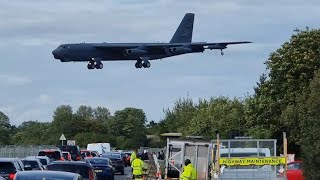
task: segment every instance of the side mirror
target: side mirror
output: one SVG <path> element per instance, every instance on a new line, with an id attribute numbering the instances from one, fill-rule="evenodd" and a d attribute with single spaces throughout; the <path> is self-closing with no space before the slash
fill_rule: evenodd
<path id="1" fill-rule="evenodd" d="M 31 169 L 33 168 L 29 165 L 25 165 L 24 168 L 25 171 L 33 170 Z"/>

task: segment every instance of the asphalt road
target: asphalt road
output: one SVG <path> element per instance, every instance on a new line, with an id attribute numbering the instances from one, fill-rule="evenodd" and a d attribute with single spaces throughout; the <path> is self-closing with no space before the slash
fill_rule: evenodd
<path id="1" fill-rule="evenodd" d="M 118 173 L 115 174 L 115 180 L 127 180 L 131 179 L 131 176 L 132 172 L 130 167 L 126 167 L 124 173 L 124 175 L 122 175 Z"/>

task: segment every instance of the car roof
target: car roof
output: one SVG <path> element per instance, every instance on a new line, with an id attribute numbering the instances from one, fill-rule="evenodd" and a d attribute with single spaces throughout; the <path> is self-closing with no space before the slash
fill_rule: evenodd
<path id="1" fill-rule="evenodd" d="M 21 160 L 32 161 L 39 161 L 39 162 L 41 161 L 37 158 L 31 157 L 27 157 L 25 158 L 21 158 Z"/>
<path id="2" fill-rule="evenodd" d="M 121 152 L 105 152 L 107 153 L 103 153 L 106 154 L 124 154 Z"/>
<path id="3" fill-rule="evenodd" d="M 302 163 L 302 161 L 300 160 L 294 160 L 296 161 L 292 161 L 288 163 L 289 166 L 289 164 Z"/>
<path id="4" fill-rule="evenodd" d="M 28 156 L 25 158 L 32 158 L 41 159 L 45 159 L 50 160 L 50 158 L 46 156 Z"/>
<path id="5" fill-rule="evenodd" d="M 42 149 L 38 151 L 40 152 L 41 151 L 48 152 L 61 151 L 61 150 L 57 148 L 52 148 L 54 149 Z"/>
<path id="6" fill-rule="evenodd" d="M 17 158 L 0 158 L 0 162 L 9 162 L 18 161 L 21 159 Z"/>
<path id="7" fill-rule="evenodd" d="M 47 176 L 45 177 L 63 178 L 61 177 L 67 178 L 71 178 L 78 177 L 79 175 L 75 173 L 68 172 L 56 171 L 44 171 L 35 170 L 31 171 L 27 171 L 17 172 L 16 176 L 19 176 L 19 174 L 24 175 L 31 176 L 40 175 L 42 174 Z"/>
<path id="8" fill-rule="evenodd" d="M 79 165 L 84 165 L 90 167 L 92 166 L 86 162 L 82 161 L 54 161 L 50 164 L 64 164 Z"/>
<path id="9" fill-rule="evenodd" d="M 88 160 L 93 159 L 97 159 L 110 160 L 109 158 L 105 157 L 86 157 L 85 160 L 88 159 Z"/>

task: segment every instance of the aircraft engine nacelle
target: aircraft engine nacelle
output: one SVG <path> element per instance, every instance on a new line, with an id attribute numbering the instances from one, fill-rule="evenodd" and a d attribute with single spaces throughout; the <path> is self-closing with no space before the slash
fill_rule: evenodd
<path id="1" fill-rule="evenodd" d="M 172 47 L 174 48 L 170 48 L 169 51 L 171 53 L 176 54 L 185 53 L 189 53 L 193 52 L 191 48 L 187 47 Z"/>
<path id="2" fill-rule="evenodd" d="M 133 49 L 128 49 L 124 50 L 124 55 L 136 55 L 136 56 L 145 54 L 148 52 L 145 50 L 135 48 Z"/>

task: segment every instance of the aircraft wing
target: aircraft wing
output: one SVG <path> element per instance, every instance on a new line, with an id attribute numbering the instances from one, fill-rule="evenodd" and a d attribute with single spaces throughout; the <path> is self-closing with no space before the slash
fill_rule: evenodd
<path id="1" fill-rule="evenodd" d="M 137 48 L 141 49 L 150 50 L 158 50 L 168 48 L 184 46 L 195 47 L 202 47 L 205 49 L 211 49 L 209 50 L 216 49 L 226 49 L 228 45 L 251 43 L 253 42 L 247 41 L 236 41 L 232 42 L 221 42 L 213 43 L 201 42 L 181 43 L 105 43 L 95 44 L 94 47 L 99 49 L 106 50 L 121 50 Z"/>
<path id="2" fill-rule="evenodd" d="M 206 49 L 226 49 L 228 45 L 242 44 L 251 43 L 253 42 L 247 41 L 234 41 L 232 42 L 225 42 L 209 43 L 205 42 L 201 43 L 203 42 L 197 43 L 191 43 L 190 47 L 191 46 L 201 46 Z"/>

